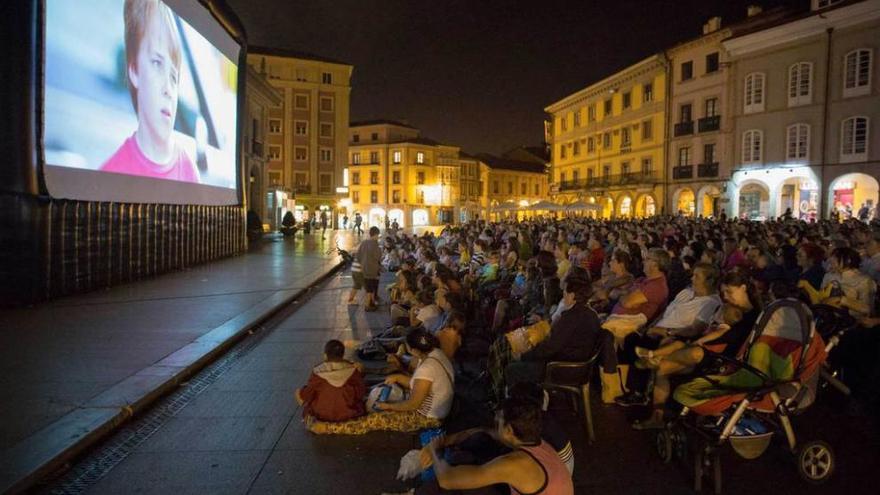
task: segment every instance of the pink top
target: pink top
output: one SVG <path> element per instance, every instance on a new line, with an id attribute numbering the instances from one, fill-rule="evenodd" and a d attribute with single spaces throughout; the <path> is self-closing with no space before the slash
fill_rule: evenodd
<path id="1" fill-rule="evenodd" d="M 147 158 L 140 149 L 133 134 L 125 140 L 118 150 L 100 167 L 101 171 L 187 182 L 199 183 L 199 173 L 190 159 L 180 146 L 174 145 L 174 157 L 170 163 L 165 165 L 154 162 Z"/>
<path id="2" fill-rule="evenodd" d="M 553 447 L 545 441 L 542 441 L 540 445 L 535 446 L 521 447 L 520 449 L 532 457 L 541 467 L 545 475 L 545 481 L 542 488 L 530 494 L 522 494 L 511 486 L 510 489 L 512 495 L 573 495 L 574 491 L 572 478 L 566 466 L 560 458 L 559 455 Z"/>
<path id="3" fill-rule="evenodd" d="M 619 301 L 612 310 L 612 314 L 626 314 L 633 315 L 643 313 L 649 322 L 656 317 L 662 307 L 664 307 L 668 298 L 668 288 L 665 275 L 661 275 L 650 279 L 643 277 L 636 280 L 630 292 L 637 290 L 641 291 L 647 301 L 633 308 L 625 308 Z"/>
<path id="4" fill-rule="evenodd" d="M 723 264 L 722 269 L 724 271 L 728 271 L 740 266 L 747 267 L 749 263 L 747 258 L 739 249 L 735 249 L 726 259 Z"/>

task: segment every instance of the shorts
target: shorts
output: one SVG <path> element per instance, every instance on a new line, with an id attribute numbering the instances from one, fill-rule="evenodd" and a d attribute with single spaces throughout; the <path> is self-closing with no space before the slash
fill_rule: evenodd
<path id="1" fill-rule="evenodd" d="M 354 290 L 358 290 L 362 289 L 364 285 L 364 281 L 363 272 L 352 272 L 353 288 Z"/>
<path id="2" fill-rule="evenodd" d="M 377 294 L 378 290 L 379 280 L 376 278 L 365 278 L 364 281 L 365 288 L 368 293 Z"/>

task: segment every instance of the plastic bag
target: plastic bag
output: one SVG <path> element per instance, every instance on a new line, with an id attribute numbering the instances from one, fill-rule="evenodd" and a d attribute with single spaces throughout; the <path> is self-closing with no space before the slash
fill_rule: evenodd
<path id="1" fill-rule="evenodd" d="M 416 477 L 422 472 L 420 457 L 420 449 L 414 449 L 409 451 L 401 458 L 400 465 L 396 479 L 402 481 L 406 481 Z"/>
<path id="2" fill-rule="evenodd" d="M 405 396 L 405 393 L 402 387 L 396 384 L 391 385 L 382 383 L 371 388 L 366 401 L 366 407 L 368 411 L 381 411 L 375 407 L 378 402 L 399 402 L 403 400 Z"/>

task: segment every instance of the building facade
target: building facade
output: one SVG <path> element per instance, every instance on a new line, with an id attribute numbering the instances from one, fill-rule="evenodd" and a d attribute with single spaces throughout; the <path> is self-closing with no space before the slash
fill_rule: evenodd
<path id="1" fill-rule="evenodd" d="M 478 158 L 461 151 L 459 155 L 460 191 L 459 222 L 464 223 L 480 219 L 488 218 L 488 198 L 485 192 L 485 185 L 488 181 L 489 167 Z"/>
<path id="2" fill-rule="evenodd" d="M 530 206 L 548 198 L 549 186 L 549 175 L 546 165 L 532 160 L 520 160 L 504 157 L 498 157 L 487 154 L 478 154 L 478 159 L 487 166 L 487 183 L 486 199 L 488 206 L 488 218 L 493 221 L 516 218 L 520 219 L 532 217 L 538 212 L 530 210 Z"/>
<path id="3" fill-rule="evenodd" d="M 767 218 L 783 215 L 788 209 L 795 218 L 808 219 L 827 216 L 835 209 L 844 216 L 849 212 L 856 213 L 862 205 L 876 207 L 878 200 L 878 178 L 880 174 L 880 134 L 876 129 L 880 115 L 880 96 L 876 58 L 880 44 L 880 0 L 834 2 L 813 0 L 812 9 L 779 25 L 733 37 L 723 43 L 733 60 L 734 167 L 729 186 L 733 214 L 749 218 Z"/>
<path id="4" fill-rule="evenodd" d="M 249 65 L 246 69 L 246 91 L 245 108 L 246 122 L 241 149 L 242 153 L 242 162 L 245 172 L 245 199 L 248 210 L 256 212 L 263 221 L 265 230 L 276 231 L 281 220 L 277 215 L 280 211 L 270 210 L 268 206 L 275 201 L 274 197 L 270 202 L 268 195 L 275 195 L 275 190 L 270 191 L 270 186 L 274 188 L 281 184 L 270 184 L 269 179 L 266 142 L 269 132 L 269 120 L 270 110 L 281 105 L 282 101 L 281 94 L 267 82 L 265 76 L 260 74 Z"/>
<path id="5" fill-rule="evenodd" d="M 545 108 L 549 116 L 545 134 L 551 150 L 551 194 L 555 202 L 565 205 L 581 201 L 600 205 L 602 218 L 651 216 L 663 211 L 667 180 L 665 167 L 667 83 L 667 63 L 663 55 L 654 55 L 554 103 Z"/>
<path id="6" fill-rule="evenodd" d="M 282 103 L 269 108 L 269 126 L 265 146 L 268 164 L 267 178 L 271 194 L 267 191 L 267 214 L 281 217 L 289 208 L 293 210 L 298 221 L 307 220 L 326 210 L 335 225 L 340 225 L 343 211 L 339 202 L 347 196 L 344 181 L 344 171 L 346 167 L 352 66 L 341 62 L 293 51 L 256 47 L 250 47 L 247 64 L 266 76 L 267 82 L 281 94 Z"/>
<path id="7" fill-rule="evenodd" d="M 461 194 L 460 151 L 458 147 L 443 144 L 421 136 L 420 130 L 404 123 L 387 120 L 352 122 L 349 127 L 348 177 L 349 199 L 346 205 L 349 217 L 359 212 L 364 220 L 364 225 L 384 227 L 386 219 L 390 222 L 396 221 L 402 227 L 410 227 L 454 223 L 459 216 L 459 198 Z"/>
<path id="8" fill-rule="evenodd" d="M 727 80 L 730 76 L 730 63 L 721 41 L 731 35 L 730 28 L 720 28 L 721 18 L 713 17 L 703 27 L 703 36 L 676 46 L 666 51 L 670 66 L 671 99 L 669 103 L 670 123 L 667 131 L 670 141 L 665 162 L 670 182 L 667 201 L 669 212 L 692 216 L 710 216 L 719 214 L 727 206 L 722 194 L 730 175 L 732 161 L 730 141 L 733 129 L 733 119 L 728 107 L 729 96 Z"/>

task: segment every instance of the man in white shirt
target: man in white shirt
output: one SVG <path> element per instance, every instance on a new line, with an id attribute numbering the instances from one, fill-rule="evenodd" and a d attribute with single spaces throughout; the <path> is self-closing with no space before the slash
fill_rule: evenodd
<path id="1" fill-rule="evenodd" d="M 682 290 L 668 306 L 660 320 L 650 328 L 645 336 L 635 337 L 628 339 L 625 346 L 628 355 L 632 355 L 635 346 L 655 348 L 661 340 L 671 337 L 695 337 L 701 335 L 713 320 L 722 303 L 718 293 L 718 285 L 720 278 L 720 272 L 716 266 L 706 263 L 697 263 L 694 268 L 692 278 L 692 286 Z M 631 369 L 627 381 L 627 387 L 631 392 L 619 398 L 615 402 L 625 407 L 636 405 L 647 405 L 651 399 L 643 392 L 647 387 L 651 372 Z"/>

